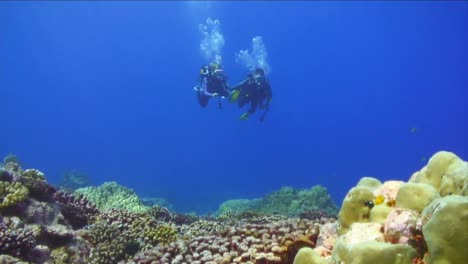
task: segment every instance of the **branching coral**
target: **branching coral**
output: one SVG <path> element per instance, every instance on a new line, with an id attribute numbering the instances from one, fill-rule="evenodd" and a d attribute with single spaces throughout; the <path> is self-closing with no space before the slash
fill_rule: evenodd
<path id="1" fill-rule="evenodd" d="M 52 201 L 54 195 L 56 191 L 54 187 L 50 185 L 46 182 L 44 174 L 38 170 L 34 169 L 28 169 L 21 172 L 21 176 L 19 179 L 20 182 L 29 189 L 30 196 L 38 200 L 43 201 Z"/>
<path id="2" fill-rule="evenodd" d="M 253 263 L 260 264 L 264 263 L 275 264 L 282 264 L 291 263 L 292 257 L 299 248 L 306 245 L 315 245 L 316 233 L 311 231 L 309 227 L 314 226 L 315 222 L 308 220 L 291 219 L 287 220 L 276 218 L 260 218 L 255 221 L 250 220 L 242 220 L 224 226 L 218 233 L 215 228 L 205 234 L 202 230 L 207 227 L 215 227 L 224 223 L 198 221 L 182 229 L 182 239 L 164 246 L 158 246 L 146 251 L 140 252 L 135 256 L 132 263 Z M 189 232 L 198 228 L 200 232 Z"/>
<path id="3" fill-rule="evenodd" d="M 22 228 L 18 228 L 3 222 L 0 225 L 0 254 L 9 254 L 18 257 L 23 258 L 27 258 L 29 252 L 34 248 L 35 244 L 35 240 L 32 231 Z"/>
<path id="4" fill-rule="evenodd" d="M 156 219 L 156 220 L 166 222 L 170 222 L 178 225 L 189 224 L 193 223 L 200 219 L 200 217 L 194 214 L 185 214 L 174 213 L 169 210 L 169 209 L 157 205 L 152 207 L 146 212 L 150 215 Z"/>
<path id="5" fill-rule="evenodd" d="M 28 197 L 28 189 L 20 183 L 18 182 L 10 182 L 0 181 L 0 208 L 4 208 L 8 207 L 13 206 L 24 200 Z"/>
<path id="6" fill-rule="evenodd" d="M 306 210 L 300 213 L 299 217 L 303 219 L 317 220 L 321 220 L 323 218 L 327 218 L 331 217 L 323 210 L 319 209 L 314 209 L 310 210 Z"/>
<path id="7" fill-rule="evenodd" d="M 90 253 L 90 263 L 97 264 L 113 264 L 118 262 L 125 257 L 125 251 L 127 244 L 125 238 L 117 225 L 112 225 L 105 222 L 100 222 L 91 226 L 87 235 L 87 239 L 93 246 Z"/>
<path id="8" fill-rule="evenodd" d="M 173 242 L 177 240 L 178 234 L 176 228 L 170 225 L 164 224 L 163 225 L 159 225 L 155 228 L 147 230 L 145 233 L 145 239 L 149 240 L 150 243 L 154 245 L 167 245 L 171 242 Z"/>
<path id="9" fill-rule="evenodd" d="M 197 221 L 189 225 L 181 226 L 180 231 L 185 238 L 189 237 L 189 238 L 193 237 L 202 236 L 207 236 L 215 234 L 222 234 L 225 229 L 225 225 L 219 222 L 200 219 L 200 220 Z"/>
<path id="10" fill-rule="evenodd" d="M 65 218 L 68 222 L 74 229 L 78 229 L 83 227 L 89 224 L 92 217 L 96 216 L 99 212 L 94 205 L 90 203 L 87 199 L 82 196 L 78 197 L 74 197 L 72 194 L 61 191 L 58 191 L 54 196 L 56 203 L 60 205 L 60 210 Z"/>
<path id="11" fill-rule="evenodd" d="M 172 222 L 174 217 L 172 213 L 169 209 L 157 205 L 152 207 L 148 210 L 148 214 L 155 218 L 157 220 L 165 222 Z"/>

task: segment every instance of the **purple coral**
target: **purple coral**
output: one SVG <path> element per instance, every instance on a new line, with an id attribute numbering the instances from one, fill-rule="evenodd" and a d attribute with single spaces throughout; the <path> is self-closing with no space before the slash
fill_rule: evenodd
<path id="1" fill-rule="evenodd" d="M 31 183 L 28 187 L 30 194 L 31 197 L 35 198 L 40 201 L 47 201 L 49 202 L 53 200 L 53 196 L 57 191 L 54 187 L 50 185 L 45 181 L 36 180 L 38 181 L 31 182 Z"/>
<path id="2" fill-rule="evenodd" d="M 59 191 L 54 194 L 54 198 L 56 202 L 60 207 L 60 210 L 65 218 L 71 226 L 75 229 L 79 229 L 89 224 L 92 217 L 97 215 L 100 211 L 96 207 L 83 196 L 76 197 L 68 192 Z"/>
<path id="3" fill-rule="evenodd" d="M 11 228 L 4 223 L 0 223 L 0 254 L 7 254 L 18 257 L 22 258 L 27 257 L 29 253 L 34 247 L 36 242 L 32 231 L 21 228 L 16 228 L 18 229 Z"/>
<path id="4" fill-rule="evenodd" d="M 8 182 L 12 181 L 13 177 L 13 175 L 8 171 L 2 168 L 0 168 L 0 180 L 3 181 L 8 181 Z"/>

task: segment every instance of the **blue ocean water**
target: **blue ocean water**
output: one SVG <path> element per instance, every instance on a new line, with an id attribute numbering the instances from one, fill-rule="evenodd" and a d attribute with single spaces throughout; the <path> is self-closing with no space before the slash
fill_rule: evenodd
<path id="1" fill-rule="evenodd" d="M 141 195 L 167 198 L 180 211 L 210 212 L 226 199 L 260 197 L 283 186 L 306 188 L 319 184 L 326 187 L 339 205 L 348 190 L 363 176 L 375 176 L 383 181 L 390 179 L 405 180 L 427 163 L 428 158 L 438 150 L 452 151 L 468 160 L 468 3 L 461 1 L 437 2 L 398 1 L 354 2 L 349 1 L 271 2 L 160 2 L 156 1 L 128 2 L 2 2 L 0 6 L 0 81 L 1 101 L 0 154 L 15 153 L 27 168 L 37 168 L 45 173 L 49 182 L 57 183 L 66 169 L 77 169 L 89 175 L 95 185 L 111 180 L 133 189 Z M 192 87 L 197 84 L 200 66 L 209 62 L 200 47 L 206 37 L 200 30 L 200 24 L 217 27 L 209 35 L 222 42 L 208 42 L 208 48 L 219 53 L 231 85 L 242 81 L 248 72 L 245 60 L 239 60 L 239 51 L 248 49 L 251 55 L 256 48 L 251 40 L 261 36 L 264 61 L 271 69 L 268 75 L 274 92 L 271 110 L 263 123 L 258 122 L 259 113 L 246 121 L 239 120 L 240 109 L 225 102 L 221 110 L 212 101 L 206 110 L 199 107 Z"/>

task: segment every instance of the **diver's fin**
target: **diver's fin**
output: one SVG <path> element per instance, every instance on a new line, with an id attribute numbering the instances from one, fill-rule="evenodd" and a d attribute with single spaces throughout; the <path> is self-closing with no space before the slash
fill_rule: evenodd
<path id="1" fill-rule="evenodd" d="M 242 120 L 246 120 L 250 117 L 249 116 L 248 112 L 245 113 L 240 116 L 241 121 Z"/>
<path id="2" fill-rule="evenodd" d="M 234 90 L 230 95 L 228 101 L 231 103 L 233 103 L 237 101 L 239 97 L 240 93 L 240 91 L 238 90 Z"/>

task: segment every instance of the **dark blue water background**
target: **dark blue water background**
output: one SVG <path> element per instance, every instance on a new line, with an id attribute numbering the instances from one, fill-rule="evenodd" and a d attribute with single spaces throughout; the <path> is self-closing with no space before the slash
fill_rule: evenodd
<path id="1" fill-rule="evenodd" d="M 468 154 L 468 2 L 405 2 L 401 1 L 363 2 L 145 2 L 12 2 L 0 2 L 0 81 L 1 101 L 0 154 L 16 153 L 27 168 L 33 167 L 44 171 L 50 183 L 58 182 L 64 170 L 74 168 L 88 174 L 96 185 L 106 181 L 117 181 L 144 196 L 166 197 L 178 210 L 207 212 L 226 199 L 259 197 L 284 185 L 306 188 L 319 184 L 326 186 L 338 204 L 361 176 L 375 176 L 382 180 L 394 179 L 407 180 L 413 172 L 424 166 L 430 156 L 438 150 L 453 151 L 466 160 Z M 274 93 L 272 108 L 264 123 L 260 124 L 256 116 L 244 123 L 237 118 L 242 112 L 233 105 L 225 105 L 221 111 L 212 103 L 206 110 L 198 107 L 192 87 L 197 83 L 199 67 L 205 62 L 199 51 L 201 36 L 197 26 L 209 17 L 219 19 L 224 40 L 223 62 L 232 84 L 242 81 L 247 72 L 235 61 L 234 53 L 251 47 L 251 39 L 258 35 L 263 37 L 272 71 L 270 77 Z"/>

